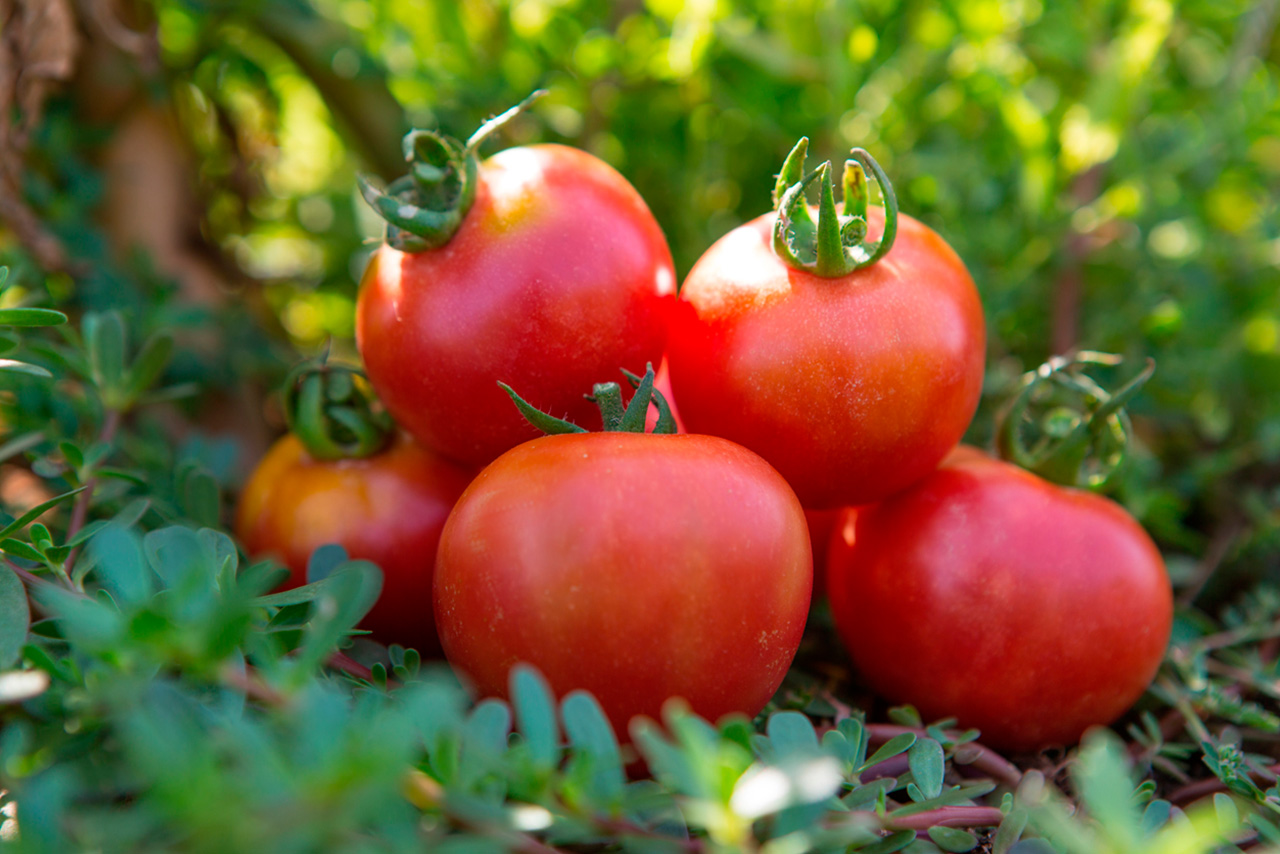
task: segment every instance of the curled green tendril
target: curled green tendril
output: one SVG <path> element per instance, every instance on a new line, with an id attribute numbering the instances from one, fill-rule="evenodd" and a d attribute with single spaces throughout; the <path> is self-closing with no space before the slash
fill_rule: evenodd
<path id="1" fill-rule="evenodd" d="M 665 398 L 654 386 L 655 374 L 652 364 L 648 362 L 645 375 L 641 377 L 625 369 L 621 371 L 635 390 L 629 403 L 623 408 L 620 384 L 613 382 L 596 384 L 587 399 L 596 403 L 601 413 L 604 432 L 621 432 L 644 433 L 649 405 L 656 406 L 659 416 L 653 434 L 671 434 L 676 432 L 676 425 L 669 405 Z M 522 398 L 507 384 L 498 382 L 529 423 L 548 435 L 589 432 L 580 426 L 538 410 Z"/>
<path id="2" fill-rule="evenodd" d="M 1082 351 L 1064 356 L 1056 356 L 1024 376 L 1021 390 L 1007 409 L 996 437 L 1001 456 L 1053 482 L 1093 489 L 1101 488 L 1121 463 L 1132 433 L 1131 423 L 1124 407 L 1154 373 L 1155 361 L 1148 358 L 1142 371 L 1112 393 L 1082 371 L 1089 366 L 1115 367 L 1123 362 L 1120 356 L 1090 351 Z M 1034 404 L 1046 409 L 1037 419 L 1030 412 Z M 1029 446 L 1024 434 L 1030 430 L 1038 435 Z"/>
<path id="3" fill-rule="evenodd" d="M 808 138 L 801 138 L 785 160 L 774 187 L 774 198 L 777 215 L 773 237 L 774 250 L 788 265 L 825 277 L 839 277 L 875 263 L 888 253 L 896 237 L 898 212 L 896 196 L 887 177 L 877 162 L 864 148 L 853 148 L 843 168 L 843 211 L 837 211 L 830 161 L 808 173 L 802 172 L 808 146 Z M 874 178 L 883 200 L 884 228 L 879 240 L 873 244 L 868 242 L 867 210 L 870 190 L 868 175 Z M 819 186 L 818 216 L 815 223 L 806 198 L 806 190 L 816 181 Z"/>
<path id="4" fill-rule="evenodd" d="M 354 367 L 330 364 L 327 353 L 318 359 L 303 362 L 291 372 L 284 386 L 284 407 L 287 423 L 314 459 L 327 460 L 366 457 L 377 453 L 385 447 L 393 435 L 394 425 L 389 415 L 381 409 L 364 375 Z"/>
<path id="5" fill-rule="evenodd" d="M 395 180 L 383 190 L 376 187 L 364 175 L 358 176 L 359 189 L 366 201 L 387 223 L 385 240 L 392 247 L 409 253 L 443 246 L 452 238 L 475 199 L 478 170 L 477 150 L 485 139 L 545 94 L 545 90 L 537 90 L 519 104 L 487 121 L 464 143 L 452 137 L 431 130 L 413 130 L 403 139 L 403 149 L 410 173 Z"/>

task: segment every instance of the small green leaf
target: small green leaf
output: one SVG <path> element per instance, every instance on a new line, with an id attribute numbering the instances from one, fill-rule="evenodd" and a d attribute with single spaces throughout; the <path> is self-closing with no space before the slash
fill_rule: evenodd
<path id="1" fill-rule="evenodd" d="M 95 572 L 99 581 L 118 601 L 126 603 L 139 603 L 152 595 L 154 587 L 154 576 L 145 559 L 141 538 L 135 531 L 113 523 L 103 528 L 90 544 L 88 549 L 95 559 Z"/>
<path id="2" fill-rule="evenodd" d="M 892 722 L 904 726 L 914 728 L 923 728 L 923 721 L 918 711 L 912 705 L 894 706 L 888 710 L 887 715 Z"/>
<path id="3" fill-rule="evenodd" d="M 510 672 L 510 693 L 520 731 L 536 764 L 544 769 L 555 767 L 559 760 L 558 731 L 555 714 L 555 702 L 549 685 L 537 670 L 525 664 L 517 664 Z"/>
<path id="4" fill-rule="evenodd" d="M 82 492 L 85 487 L 81 487 L 54 497 L 30 509 L 0 530 L 0 539 L 9 537 L 14 533 L 20 530 L 60 503 Z"/>
<path id="5" fill-rule="evenodd" d="M 842 734 L 850 745 L 852 757 L 850 760 L 851 768 L 861 768 L 865 763 L 868 744 L 864 723 L 855 718 L 847 718 L 840 721 L 837 727 L 837 731 Z"/>
<path id="6" fill-rule="evenodd" d="M 774 750 L 773 761 L 795 754 L 813 754 L 819 752 L 819 743 L 813 724 L 804 714 L 794 711 L 781 711 L 770 716 L 766 725 L 766 732 Z"/>
<path id="7" fill-rule="evenodd" d="M 102 313 L 92 313 L 85 316 L 82 325 L 88 357 L 91 378 L 105 398 L 113 398 L 121 393 L 126 357 L 126 331 L 123 318 L 119 312 L 110 311 Z"/>
<path id="8" fill-rule="evenodd" d="M 221 517 L 221 491 L 217 480 L 199 464 L 193 462 L 185 466 L 179 475 L 179 492 L 182 509 L 186 516 L 203 527 L 218 527 Z"/>
<path id="9" fill-rule="evenodd" d="M 942 791 L 945 769 L 945 758 L 943 749 L 937 741 L 931 738 L 920 738 L 908 750 L 909 766 L 916 783 L 927 800 L 938 797 Z"/>
<path id="10" fill-rule="evenodd" d="M 0 372 L 18 373 L 46 379 L 53 377 L 49 371 L 42 367 L 21 361 L 9 359 L 0 359 Z"/>
<path id="11" fill-rule="evenodd" d="M 57 310 L 42 308 L 26 308 L 16 307 L 14 308 L 0 309 L 0 326 L 19 327 L 46 327 L 64 324 L 68 321 L 68 316 Z"/>
<path id="12" fill-rule="evenodd" d="M 1019 806 L 1014 806 L 1009 810 L 1004 819 L 1000 824 L 992 840 L 992 854 L 1008 854 L 1009 850 L 1018 842 L 1026 828 L 1029 818 L 1027 810 Z"/>
<path id="13" fill-rule="evenodd" d="M 621 798 L 625 782 L 619 746 L 611 725 L 594 697 L 585 691 L 573 691 L 561 701 L 561 715 L 565 731 L 571 745 L 591 761 L 592 773 L 590 783 L 593 796 L 606 803 L 615 803 Z"/>
<path id="14" fill-rule="evenodd" d="M 1214 795 L 1213 802 L 1220 830 L 1229 833 L 1239 827 L 1240 823 L 1239 809 L 1235 802 L 1229 795 L 1219 792 Z"/>
<path id="15" fill-rule="evenodd" d="M 309 558 L 306 569 L 306 578 L 309 584 L 321 580 L 327 577 L 340 565 L 348 560 L 347 551 L 339 544 L 333 543 L 320 546 L 313 551 Z"/>
<path id="16" fill-rule="evenodd" d="M 858 770 L 861 771 L 907 751 L 915 744 L 917 737 L 914 733 L 907 732 L 895 736 L 887 741 L 866 760 Z"/>
<path id="17" fill-rule="evenodd" d="M 494 698 L 479 702 L 467 717 L 463 727 L 463 739 L 464 749 L 469 753 L 476 753 L 491 759 L 502 755 L 507 749 L 508 736 L 511 730 L 511 708 L 505 703 Z"/>
<path id="18" fill-rule="evenodd" d="M 1172 808 L 1171 803 L 1166 800 L 1158 799 L 1150 802 L 1143 813 L 1142 822 L 1142 827 L 1144 834 L 1150 836 L 1164 826 L 1170 819 Z"/>
<path id="19" fill-rule="evenodd" d="M 0 551 L 11 556 L 43 564 L 44 558 L 43 553 L 27 542 L 13 538 L 6 538 L 0 541 Z"/>
<path id="20" fill-rule="evenodd" d="M 72 442 L 68 441 L 63 441 L 58 444 L 59 450 L 70 466 L 76 470 L 83 468 L 84 464 L 84 456 L 79 446 Z"/>
<path id="21" fill-rule="evenodd" d="M 969 832 L 956 828 L 942 827 L 930 827 L 927 832 L 930 838 L 938 847 L 947 852 L 967 852 L 973 850 L 977 845 L 977 839 Z"/>
<path id="22" fill-rule="evenodd" d="M 22 581 L 9 566 L 0 564 L 0 668 L 7 668 L 17 661 L 26 640 L 30 622 L 30 614 L 26 588 Z"/>
<path id="23" fill-rule="evenodd" d="M 873 844 L 857 849 L 858 854 L 891 854 L 902 850 L 916 841 L 916 832 L 911 830 L 904 830 L 896 832 Z"/>
<path id="24" fill-rule="evenodd" d="M 159 378 L 167 366 L 172 355 L 174 344 L 172 336 L 162 334 L 148 340 L 129 369 L 125 387 L 126 400 L 130 403 L 137 401 Z"/>

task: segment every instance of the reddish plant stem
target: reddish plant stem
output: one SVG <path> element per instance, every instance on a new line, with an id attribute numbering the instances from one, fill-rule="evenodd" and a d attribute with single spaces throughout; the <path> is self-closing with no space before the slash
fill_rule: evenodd
<path id="1" fill-rule="evenodd" d="M 373 674 L 371 669 L 351 658 L 341 651 L 335 650 L 329 657 L 325 665 L 329 667 L 357 678 L 372 682 Z M 396 683 L 388 678 L 387 688 L 395 687 Z"/>
<path id="2" fill-rule="evenodd" d="M 1015 788 L 1022 781 L 1022 771 L 1010 761 L 989 748 L 977 742 L 965 743 L 965 749 L 978 752 L 972 761 L 966 764 L 971 767 L 982 771 L 996 780 Z M 874 745 L 883 743 L 900 734 L 911 733 L 921 736 L 929 735 L 924 729 L 888 724 L 867 724 L 865 728 L 869 742 Z M 946 731 L 947 737 L 954 737 L 960 733 L 955 730 Z"/>
<path id="3" fill-rule="evenodd" d="M 894 814 L 898 811 L 888 813 L 883 820 L 883 826 L 890 830 L 926 830 L 931 827 L 972 828 L 997 826 L 1003 821 L 1004 815 L 1000 809 L 992 807 L 954 805 L 941 807 L 898 817 Z"/>
<path id="4" fill-rule="evenodd" d="M 1228 791 L 1228 787 L 1217 776 L 1203 780 L 1199 780 L 1181 787 L 1170 794 L 1167 799 L 1173 804 L 1179 806 L 1192 803 L 1213 794 Z M 1256 769 L 1251 771 L 1249 776 L 1257 783 L 1264 784 L 1275 782 L 1280 771 L 1280 763 L 1264 769 Z"/>
<path id="5" fill-rule="evenodd" d="M 289 700 L 288 696 L 279 691 L 259 677 L 253 669 L 248 667 L 243 671 L 228 664 L 220 670 L 220 677 L 223 683 L 243 693 L 249 698 L 273 707 L 282 707 L 288 704 Z"/>

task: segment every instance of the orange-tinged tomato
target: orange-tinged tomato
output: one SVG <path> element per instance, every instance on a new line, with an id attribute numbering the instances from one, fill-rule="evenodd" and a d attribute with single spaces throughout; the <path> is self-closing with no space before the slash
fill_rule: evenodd
<path id="1" fill-rule="evenodd" d="M 1119 505 L 1094 493 L 1054 485 L 1016 466 L 993 459 L 972 448 L 960 448 L 935 471 L 910 488 L 838 522 L 829 557 L 829 595 L 836 624 L 852 658 L 870 686 L 892 701 L 914 704 L 927 720 L 955 716 L 962 726 L 980 728 L 985 744 L 1021 750 L 1074 742 L 1088 726 L 1110 723 L 1138 699 L 1158 669 L 1171 633 L 1172 591 L 1159 550 L 1140 525 Z"/>
<path id="2" fill-rule="evenodd" d="M 548 436 L 517 446 L 483 470 L 459 501 L 442 534 L 435 580 L 436 617 L 447 658 L 486 695 L 506 696 L 509 668 L 521 661 L 537 666 L 558 694 L 584 688 L 596 696 L 619 735 L 634 715 L 657 716 L 668 697 L 681 696 L 701 715 L 713 720 L 729 712 L 757 714 L 777 689 L 797 649 L 806 620 L 812 585 L 811 555 L 803 511 L 786 482 L 756 454 L 717 437 L 608 432 Z"/>
<path id="3" fill-rule="evenodd" d="M 363 277 L 357 304 L 356 337 L 370 382 L 396 421 L 428 447 L 467 464 L 483 465 L 513 446 L 537 436 L 496 384 L 500 380 L 514 387 L 534 406 L 590 428 L 600 426 L 599 414 L 582 393 L 602 376 L 614 376 L 621 367 L 642 374 L 647 362 L 660 361 L 676 289 L 671 257 L 663 234 L 639 194 L 620 174 L 591 154 L 560 145 L 537 145 L 503 150 L 480 164 L 475 200 L 452 237 L 438 248 L 406 253 L 385 245 L 374 254 Z"/>
<path id="4" fill-rule="evenodd" d="M 398 435 L 387 449 L 368 457 L 330 461 L 314 460 L 292 433 L 277 442 L 260 463 L 244 489 L 236 515 L 235 530 L 249 555 L 277 557 L 292 571 L 286 587 L 303 585 L 308 558 L 317 547 L 333 543 L 343 546 L 350 557 L 375 562 L 384 572 L 384 585 L 379 600 L 361 624 L 383 642 L 411 646 L 428 655 L 439 652 L 431 601 L 432 577 L 438 541 L 447 516 L 472 477 L 468 471 L 425 450 L 406 437 Z"/>

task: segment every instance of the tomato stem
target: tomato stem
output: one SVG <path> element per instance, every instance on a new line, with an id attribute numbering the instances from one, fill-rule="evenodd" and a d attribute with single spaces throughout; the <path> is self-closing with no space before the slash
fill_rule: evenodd
<path id="1" fill-rule="evenodd" d="M 1133 430 L 1124 408 L 1153 374 L 1156 363 L 1148 358 L 1142 371 L 1111 393 L 1082 371 L 1087 366 L 1115 367 L 1123 362 L 1119 356 L 1091 351 L 1081 351 L 1053 358 L 1024 376 L 1021 390 L 1008 407 L 997 430 L 997 443 L 1000 456 L 1055 483 L 1094 489 L 1101 488 L 1120 465 Z M 1033 444 L 1028 447 L 1024 433 L 1030 426 L 1039 434 Z M 1033 403 L 1048 409 L 1037 421 L 1030 413 Z M 1063 402 L 1064 394 L 1071 402 Z"/>
<path id="2" fill-rule="evenodd" d="M 314 459 L 331 460 L 372 456 L 384 448 L 392 436 L 394 425 L 390 417 L 379 405 L 364 375 L 355 367 L 329 364 L 327 351 L 319 359 L 304 361 L 291 372 L 284 385 L 284 406 L 287 423 Z"/>
<path id="3" fill-rule="evenodd" d="M 623 408 L 620 384 L 614 382 L 598 383 L 586 398 L 597 404 L 601 413 L 604 432 L 621 432 L 644 433 L 649 405 L 656 406 L 659 416 L 653 434 L 669 434 L 677 432 L 673 415 L 665 398 L 654 386 L 655 374 L 652 364 L 648 362 L 645 375 L 640 377 L 624 368 L 622 372 L 635 391 L 629 403 Z M 500 381 L 498 385 L 505 391 L 529 423 L 548 435 L 589 432 L 580 426 L 538 410 L 526 401 L 508 385 Z"/>
<path id="4" fill-rule="evenodd" d="M 526 109 L 532 102 L 546 94 L 545 90 L 537 90 L 517 105 L 486 121 L 469 138 L 465 144 L 452 137 L 433 130 L 412 130 L 404 138 L 402 146 L 410 173 L 395 180 L 383 190 L 378 189 L 364 175 L 357 176 L 360 190 L 367 203 L 386 221 L 385 242 L 394 248 L 410 253 L 443 246 L 452 238 L 475 199 L 478 170 L 477 149 L 488 137 Z"/>
<path id="5" fill-rule="evenodd" d="M 789 266 L 829 278 L 840 277 L 877 262 L 890 250 L 896 236 L 899 212 L 895 193 L 884 171 L 865 149 L 853 148 L 843 170 L 843 212 L 836 210 L 831 161 L 806 174 L 803 169 L 808 146 L 808 138 L 801 138 L 785 160 L 774 187 L 773 196 L 777 214 L 773 238 L 774 250 Z M 868 173 L 874 178 L 880 192 L 884 213 L 884 226 L 879 240 L 873 244 L 868 242 L 867 210 L 870 191 Z M 807 188 L 816 180 L 819 186 L 819 202 L 816 226 L 806 198 Z"/>

